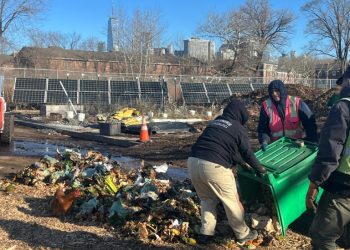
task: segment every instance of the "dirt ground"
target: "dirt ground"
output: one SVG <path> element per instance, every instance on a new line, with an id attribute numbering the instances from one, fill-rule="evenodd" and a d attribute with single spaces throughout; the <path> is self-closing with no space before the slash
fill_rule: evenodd
<path id="1" fill-rule="evenodd" d="M 121 238 L 113 229 L 92 219 L 87 221 L 77 221 L 71 217 L 57 218 L 52 216 L 48 208 L 48 197 L 53 195 L 54 189 L 46 187 L 31 187 L 20 185 L 10 192 L 0 191 L 0 249 L 103 249 L 107 248 L 112 249 L 191 249 L 189 245 L 169 245 L 165 244 L 157 245 L 148 244 L 130 239 Z M 152 141 L 129 148 L 124 148 L 87 141 L 81 141 L 62 135 L 19 126 L 15 126 L 15 141 L 32 141 L 64 144 L 68 147 L 93 148 L 106 148 L 110 153 L 143 159 L 147 162 L 156 163 L 167 163 L 171 165 L 184 168 L 192 145 L 205 127 L 207 122 L 203 122 L 194 125 L 198 133 L 191 133 L 160 135 L 152 135 Z M 15 153 L 11 147 L 0 145 L 0 176 L 15 172 L 38 160 L 44 154 L 27 156 Z M 286 237 L 281 237 L 268 247 L 258 249 L 311 249 L 310 240 L 307 236 L 308 225 L 304 224 L 288 229 Z M 319 127 L 321 127 L 328 112 L 325 106 L 325 102 L 332 92 L 319 92 L 306 88 L 292 90 L 309 104 L 316 114 Z M 253 114 L 247 125 L 253 147 L 258 148 L 256 129 L 258 117 L 259 107 L 262 98 L 267 96 L 266 90 L 241 97 L 247 100 Z M 227 245 L 213 244 L 206 246 L 197 246 L 197 248 L 208 249 L 227 249 Z M 230 249 L 240 249 L 232 245 Z M 0 186 L 6 182 L 6 180 L 0 182 Z"/>

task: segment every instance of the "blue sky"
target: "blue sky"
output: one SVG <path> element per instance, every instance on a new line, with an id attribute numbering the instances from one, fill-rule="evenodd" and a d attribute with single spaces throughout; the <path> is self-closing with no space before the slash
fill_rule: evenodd
<path id="1" fill-rule="evenodd" d="M 220 13 L 232 9 L 238 8 L 245 1 L 241 0 L 222 1 L 214 0 L 117 0 L 51 0 L 48 7 L 48 11 L 41 23 L 41 29 L 47 31 L 59 31 L 63 33 L 69 33 L 76 32 L 81 34 L 85 39 L 91 36 L 98 37 L 101 41 L 106 41 L 107 21 L 112 12 L 112 4 L 122 6 L 130 13 L 137 8 L 142 9 L 154 9 L 159 10 L 166 30 L 163 41 L 169 43 L 173 42 L 179 37 L 186 39 L 195 34 L 195 31 L 199 24 L 203 23 L 208 13 L 213 11 Z M 302 47 L 306 44 L 304 32 L 306 22 L 302 17 L 302 13 L 300 13 L 300 7 L 307 1 L 303 0 L 284 1 L 278 0 L 269 0 L 274 9 L 289 9 L 293 11 L 297 17 L 295 33 L 290 41 L 287 51 L 296 50 L 298 55 L 302 53 Z"/>

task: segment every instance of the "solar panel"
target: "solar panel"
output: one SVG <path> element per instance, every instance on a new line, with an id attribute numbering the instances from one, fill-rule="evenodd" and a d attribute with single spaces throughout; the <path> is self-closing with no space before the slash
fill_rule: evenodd
<path id="1" fill-rule="evenodd" d="M 45 101 L 45 91 L 27 90 L 17 90 L 17 88 L 14 92 L 14 94 L 13 101 L 16 103 L 44 103 Z"/>
<path id="2" fill-rule="evenodd" d="M 80 80 L 80 91 L 108 91 L 108 81 L 104 80 Z"/>
<path id="3" fill-rule="evenodd" d="M 67 97 L 63 91 L 48 91 L 47 94 L 47 99 L 46 103 L 53 104 L 60 104 L 69 102 Z M 69 97 L 73 104 L 77 104 L 77 92 L 69 91 L 67 93 Z"/>
<path id="4" fill-rule="evenodd" d="M 130 94 L 124 95 L 116 93 L 111 93 L 111 104 L 130 105 L 135 105 L 139 100 L 139 95 L 137 94 Z"/>
<path id="5" fill-rule="evenodd" d="M 220 103 L 225 99 L 229 97 L 230 97 L 230 93 L 229 92 L 225 93 L 220 93 L 208 92 L 207 94 L 211 103 Z"/>
<path id="6" fill-rule="evenodd" d="M 15 89 L 20 90 L 18 89 L 27 90 L 45 90 L 46 88 L 46 79 L 36 78 L 16 78 Z"/>
<path id="7" fill-rule="evenodd" d="M 124 93 L 138 93 L 138 87 L 137 82 L 131 81 L 110 81 L 111 91 L 111 92 Z"/>
<path id="8" fill-rule="evenodd" d="M 141 100 L 148 103 L 161 104 L 162 104 L 163 98 L 161 93 L 142 93 L 141 96 Z"/>
<path id="9" fill-rule="evenodd" d="M 101 92 L 92 91 L 88 92 L 79 92 L 79 104 L 84 104 L 99 103 L 103 103 L 107 104 L 109 103 L 108 92 Z"/>
<path id="10" fill-rule="evenodd" d="M 162 91 L 162 86 L 160 82 L 140 82 L 140 85 L 141 93 L 161 93 Z"/>
<path id="11" fill-rule="evenodd" d="M 254 83 L 253 85 L 252 83 L 254 90 L 256 90 L 266 88 L 269 86 L 267 84 L 259 83 Z"/>
<path id="12" fill-rule="evenodd" d="M 217 83 L 205 83 L 205 85 L 207 92 L 214 92 L 218 93 L 216 92 L 226 93 L 230 93 L 227 84 L 219 83 L 215 84 Z"/>
<path id="13" fill-rule="evenodd" d="M 70 91 L 77 91 L 78 89 L 78 82 L 77 80 L 69 79 L 49 79 L 48 84 L 48 90 L 50 91 L 52 90 L 63 91 L 62 87 L 61 86 L 60 81 L 61 81 L 63 85 L 67 92 Z"/>
<path id="14" fill-rule="evenodd" d="M 209 103 L 208 97 L 207 97 L 206 93 L 196 93 L 186 92 L 182 92 L 184 100 L 185 103 L 190 104 L 202 104 Z"/>
<path id="15" fill-rule="evenodd" d="M 249 93 L 253 91 L 250 85 L 251 84 L 229 84 L 229 86 L 231 90 L 232 93 L 241 94 L 245 94 Z"/>
<path id="16" fill-rule="evenodd" d="M 180 85 L 181 88 L 183 92 L 203 92 L 204 94 L 205 90 L 204 85 L 203 83 L 185 83 L 181 82 Z"/>

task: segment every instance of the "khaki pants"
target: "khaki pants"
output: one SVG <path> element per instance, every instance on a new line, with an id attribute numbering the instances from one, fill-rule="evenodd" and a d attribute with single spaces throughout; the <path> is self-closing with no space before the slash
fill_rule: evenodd
<path id="1" fill-rule="evenodd" d="M 249 229 L 245 223 L 244 218 L 244 210 L 239 198 L 237 191 L 235 179 L 231 169 L 222 166 L 211 162 L 199 159 L 194 157 L 190 157 L 187 162 L 189 175 L 199 197 L 201 201 L 201 222 L 202 224 L 200 232 L 201 234 L 210 235 L 214 235 L 217 218 L 216 207 L 218 202 L 221 201 L 224 207 L 228 221 L 235 234 L 236 238 L 241 239 L 245 237 L 249 234 Z"/>

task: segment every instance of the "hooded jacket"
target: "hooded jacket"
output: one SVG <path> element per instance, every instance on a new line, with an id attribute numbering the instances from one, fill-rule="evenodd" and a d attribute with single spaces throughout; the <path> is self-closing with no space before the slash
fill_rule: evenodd
<path id="1" fill-rule="evenodd" d="M 350 122 L 350 105 L 349 101 L 343 100 L 339 100 L 331 109 L 320 135 L 319 151 L 309 177 L 309 179 L 318 185 L 322 186 L 326 190 L 330 192 L 340 193 L 345 192 L 350 194 L 350 176 L 335 170 L 338 168 L 344 147 L 348 136 L 349 136 Z M 350 98 L 350 71 L 348 67 L 342 78 L 342 85 L 343 87 L 340 93 L 340 99 L 345 97 Z"/>
<path id="2" fill-rule="evenodd" d="M 255 156 L 250 144 L 247 131 L 243 126 L 248 119 L 249 115 L 243 103 L 236 99 L 234 99 L 223 109 L 223 114 L 208 124 L 206 128 L 193 146 L 191 151 L 190 156 L 216 163 L 225 167 L 232 167 L 237 164 L 242 164 L 246 161 L 252 168 L 257 168 L 261 165 Z"/>
<path id="3" fill-rule="evenodd" d="M 282 122 L 284 122 L 285 116 L 284 112 L 286 107 L 287 93 L 284 83 L 280 80 L 275 80 L 270 83 L 268 87 L 269 97 L 274 105 L 275 105 Z M 306 134 L 306 140 L 314 142 L 317 141 L 317 128 L 315 118 L 312 112 L 309 108 L 307 104 L 300 99 L 298 111 L 298 115 Z M 270 118 L 265 111 L 263 105 L 260 110 L 260 113 L 258 127 L 258 138 L 260 144 L 266 144 L 270 143 L 271 139 L 271 133 L 269 125 Z M 279 90 L 280 94 L 280 101 L 276 102 L 272 97 L 273 89 Z"/>

